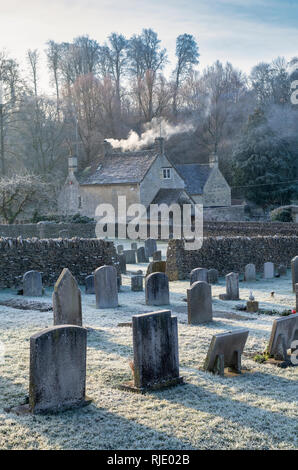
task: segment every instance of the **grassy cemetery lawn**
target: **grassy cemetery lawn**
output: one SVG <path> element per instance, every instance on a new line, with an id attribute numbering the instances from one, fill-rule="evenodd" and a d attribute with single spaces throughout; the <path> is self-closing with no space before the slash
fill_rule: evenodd
<path id="1" fill-rule="evenodd" d="M 212 286 L 213 304 L 213 323 L 196 326 L 187 325 L 186 289 L 190 286 L 188 281 L 170 282 L 170 297 L 172 314 L 178 316 L 180 375 L 184 376 L 185 384 L 170 389 L 152 392 L 143 395 L 121 390 L 116 387 L 132 378 L 129 362 L 132 358 L 132 330 L 130 326 L 118 326 L 119 323 L 129 323 L 133 314 L 151 312 L 155 308 L 145 305 L 144 292 L 130 292 L 130 275 L 122 276 L 123 285 L 119 294 L 119 308 L 99 310 L 95 308 L 95 295 L 85 295 L 82 286 L 83 324 L 88 330 L 87 371 L 87 396 L 93 399 L 92 404 L 86 407 L 54 415 L 19 415 L 8 413 L 4 409 L 23 403 L 28 395 L 29 371 L 29 339 L 31 335 L 53 324 L 53 313 L 49 311 L 22 310 L 0 305 L 0 341 L 5 345 L 5 361 L 0 366 L 0 449 L 7 449 L 298 449 L 298 400 L 297 389 L 298 367 L 279 368 L 269 363 L 258 363 L 253 360 L 254 355 L 263 351 L 268 344 L 272 323 L 276 316 L 252 314 L 234 308 L 248 300 L 251 288 L 262 309 L 281 311 L 294 308 L 295 302 L 289 270 L 287 276 L 270 280 L 258 280 L 252 283 L 240 282 L 240 301 L 220 301 L 218 295 L 225 292 L 224 278 Z M 211 338 L 213 334 L 232 330 L 247 327 L 250 332 L 242 359 L 243 374 L 239 376 L 221 377 L 204 372 L 202 368 Z M 45 295 L 35 300 L 45 303 L 51 303 L 52 289 L 46 289 Z M 13 297 L 18 298 L 15 291 L 4 290 L 0 294 L 0 301 Z M 139 270 L 141 265 L 129 265 L 128 270 Z"/>

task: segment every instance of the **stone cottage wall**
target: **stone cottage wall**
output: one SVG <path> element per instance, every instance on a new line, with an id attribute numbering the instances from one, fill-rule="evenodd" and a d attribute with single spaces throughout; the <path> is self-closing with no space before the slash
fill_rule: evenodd
<path id="1" fill-rule="evenodd" d="M 92 272 L 96 268 L 106 264 L 115 266 L 119 273 L 119 259 L 113 243 L 107 241 L 96 239 L 45 239 L 41 240 L 35 239 L 28 239 L 24 240 L 16 239 L 2 239 L 0 241 L 0 288 L 21 286 L 22 277 L 25 272 L 31 270 L 36 270 L 42 273 L 43 283 L 46 286 L 50 286 L 55 283 L 63 268 L 68 267 L 79 283 L 83 283 L 86 276 Z"/>
<path id="2" fill-rule="evenodd" d="M 198 267 L 211 268 L 217 269 L 222 276 L 232 271 L 242 273 L 246 264 L 255 263 L 257 270 L 262 271 L 263 262 L 270 261 L 276 264 L 283 264 L 290 265 L 290 261 L 294 256 L 298 255 L 298 236 L 260 236 L 258 237 L 213 237 L 205 238 L 201 250 L 196 250 L 188 251 L 184 249 L 184 244 L 182 240 L 170 240 L 167 253 L 167 274 L 170 280 L 187 279 L 191 270 Z"/>

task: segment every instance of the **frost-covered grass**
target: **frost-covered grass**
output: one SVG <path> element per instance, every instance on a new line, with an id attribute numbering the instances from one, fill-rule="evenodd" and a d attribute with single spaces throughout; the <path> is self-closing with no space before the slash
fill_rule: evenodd
<path id="1" fill-rule="evenodd" d="M 88 332 L 87 381 L 87 395 L 93 399 L 93 403 L 87 407 L 55 415 L 41 416 L 20 416 L 5 412 L 4 408 L 20 404 L 28 394 L 29 352 L 29 339 L 31 335 L 52 324 L 52 312 L 24 311 L 0 306 L 0 340 L 5 344 L 5 363 L 0 365 L 0 449 L 284 449 L 298 449 L 298 432 L 297 390 L 298 368 L 281 369 L 271 364 L 258 364 L 252 360 L 251 355 L 261 351 L 266 347 L 274 317 L 236 312 L 233 307 L 241 302 L 226 302 L 218 300 L 218 294 L 225 291 L 223 278 L 216 287 L 212 285 L 214 313 L 214 322 L 201 326 L 187 326 L 185 295 L 189 282 L 183 281 L 170 283 L 172 313 L 178 317 L 179 339 L 180 371 L 186 383 L 170 389 L 141 395 L 119 390 L 117 386 L 131 378 L 131 371 L 128 363 L 132 356 L 132 331 L 130 327 L 118 327 L 118 322 L 129 322 L 133 314 L 148 312 L 154 309 L 145 305 L 144 292 L 130 292 L 130 276 L 124 276 L 122 290 L 119 296 L 120 307 L 116 309 L 95 310 L 95 296 L 83 294 L 83 307 L 84 325 L 92 328 Z M 242 327 L 249 327 L 250 333 L 241 364 L 250 371 L 237 377 L 219 377 L 203 371 L 202 367 L 212 334 Z M 291 291 L 290 274 L 284 278 L 240 284 L 240 297 L 246 301 L 251 287 L 262 308 L 283 310 L 294 306 L 294 295 Z M 8 290 L 0 292 L 0 299 L 11 297 L 16 293 Z M 52 290 L 47 288 L 43 301 L 49 303 Z M 129 270 L 137 270 L 140 266 L 129 266 Z M 275 291 L 275 299 L 270 298 L 270 291 Z"/>

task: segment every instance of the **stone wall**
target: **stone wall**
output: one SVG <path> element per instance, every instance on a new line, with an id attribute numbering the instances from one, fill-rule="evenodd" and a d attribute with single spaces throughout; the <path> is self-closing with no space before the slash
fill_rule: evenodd
<path id="1" fill-rule="evenodd" d="M 223 222 L 215 221 L 204 221 L 204 237 L 215 236 L 261 236 L 270 235 L 274 236 L 277 235 L 298 236 L 298 224 L 293 223 L 273 222 L 231 222 L 221 221 Z"/>
<path id="2" fill-rule="evenodd" d="M 0 237 L 17 238 L 17 237 L 28 238 L 38 238 L 42 239 L 47 238 L 60 238 L 58 237 L 67 238 L 77 237 L 84 238 L 95 238 L 95 223 L 80 224 L 78 223 L 62 223 L 40 222 L 36 224 L 16 224 L 8 225 L 0 224 Z"/>
<path id="3" fill-rule="evenodd" d="M 265 236 L 263 237 L 213 237 L 205 238 L 201 249 L 188 251 L 184 249 L 184 244 L 182 240 L 170 240 L 167 253 L 167 273 L 170 280 L 187 279 L 191 270 L 198 267 L 211 268 L 217 269 L 222 276 L 232 271 L 242 273 L 246 264 L 250 263 L 254 263 L 258 271 L 262 271 L 263 262 L 270 261 L 276 264 L 283 264 L 290 265 L 290 261 L 294 256 L 298 255 L 298 236 Z"/>
<path id="4" fill-rule="evenodd" d="M 55 283 L 63 268 L 68 267 L 79 283 L 84 283 L 85 277 L 95 269 L 105 264 L 115 266 L 119 273 L 119 259 L 113 243 L 107 241 L 96 239 L 81 239 L 77 238 L 69 239 L 45 239 L 41 240 L 35 239 L 6 239 L 2 238 L 0 241 L 0 288 L 11 287 L 20 287 L 23 274 L 27 271 L 32 270 L 36 270 L 42 273 L 43 285 L 50 286 Z"/>

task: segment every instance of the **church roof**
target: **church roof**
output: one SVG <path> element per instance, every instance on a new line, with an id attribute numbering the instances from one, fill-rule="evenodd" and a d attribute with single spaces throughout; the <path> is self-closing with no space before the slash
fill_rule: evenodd
<path id="1" fill-rule="evenodd" d="M 141 182 L 157 157 L 157 154 L 155 150 L 141 150 L 143 151 L 127 152 L 112 152 L 106 155 L 105 159 L 96 162 L 82 172 L 78 178 L 81 185 L 103 185 L 114 184 L 137 183 Z"/>
<path id="2" fill-rule="evenodd" d="M 175 164 L 178 172 L 185 182 L 186 186 L 186 190 L 190 195 L 194 195 L 203 194 L 203 190 L 206 183 L 213 169 L 209 164 L 189 163 L 191 164 Z"/>

